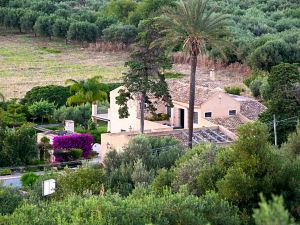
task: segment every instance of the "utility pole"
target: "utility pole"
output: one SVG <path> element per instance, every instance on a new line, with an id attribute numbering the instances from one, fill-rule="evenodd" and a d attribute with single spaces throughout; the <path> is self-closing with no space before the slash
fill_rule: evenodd
<path id="1" fill-rule="evenodd" d="M 277 126 L 276 117 L 274 113 L 273 117 L 273 121 L 274 135 L 275 146 L 277 146 L 277 128 L 276 130 Z"/>

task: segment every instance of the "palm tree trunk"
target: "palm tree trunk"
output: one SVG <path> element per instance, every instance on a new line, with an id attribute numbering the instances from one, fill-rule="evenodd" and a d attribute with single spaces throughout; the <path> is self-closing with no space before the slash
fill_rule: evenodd
<path id="1" fill-rule="evenodd" d="M 188 144 L 189 148 L 192 148 L 193 134 L 193 126 L 194 112 L 195 94 L 195 81 L 197 62 L 197 54 L 193 53 L 192 55 L 191 62 L 191 66 L 190 85 L 189 102 L 188 121 L 189 135 L 188 140 Z"/>
<path id="2" fill-rule="evenodd" d="M 140 109 L 140 133 L 142 133 L 143 135 L 144 131 L 144 118 L 145 102 L 145 93 L 143 93 L 141 94 Z"/>

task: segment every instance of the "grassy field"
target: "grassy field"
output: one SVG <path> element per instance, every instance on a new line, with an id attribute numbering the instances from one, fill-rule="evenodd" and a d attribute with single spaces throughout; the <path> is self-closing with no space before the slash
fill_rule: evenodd
<path id="1" fill-rule="evenodd" d="M 75 79 L 83 79 L 99 75 L 103 76 L 103 81 L 108 82 L 115 82 L 120 79 L 125 69 L 124 66 L 126 55 L 122 53 L 103 53 L 95 52 L 73 45 L 67 45 L 62 41 L 31 37 L 31 35 L 21 35 L 5 32 L 0 29 L 0 90 L 7 98 L 22 97 L 29 90 L 35 86 L 51 84 L 64 84 L 65 80 L 70 78 Z"/>

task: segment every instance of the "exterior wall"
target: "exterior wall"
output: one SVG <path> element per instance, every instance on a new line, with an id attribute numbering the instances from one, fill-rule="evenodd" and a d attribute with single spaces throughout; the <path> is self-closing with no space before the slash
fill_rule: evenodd
<path id="1" fill-rule="evenodd" d="M 121 119 L 120 120 L 118 111 L 120 106 L 116 104 L 116 98 L 119 94 L 118 91 L 123 87 L 120 87 L 110 92 L 110 105 L 108 117 L 110 121 L 109 124 L 109 131 L 112 133 L 117 133 L 122 131 L 120 130 L 130 131 L 130 126 L 132 131 L 135 130 L 139 130 L 139 121 L 137 118 L 137 102 L 134 100 L 130 100 L 128 103 L 129 112 L 130 116 L 127 118 Z"/>
<path id="2" fill-rule="evenodd" d="M 116 104 L 116 97 L 119 95 L 118 92 L 122 87 L 120 87 L 110 92 L 110 107 L 108 111 L 108 118 L 110 121 L 108 124 L 108 130 L 112 133 L 118 133 L 122 131 L 139 131 L 140 129 L 140 120 L 138 117 L 138 102 L 135 100 L 130 100 L 128 103 L 129 116 L 130 117 L 121 119 L 120 120 L 118 111 L 120 106 Z M 155 130 L 168 130 L 172 129 L 171 127 L 155 122 L 145 120 L 145 131 L 148 130 L 152 131 Z M 166 110 L 163 112 L 167 111 L 165 107 L 160 107 L 160 110 Z"/>
<path id="3" fill-rule="evenodd" d="M 232 98 L 228 95 L 226 93 L 220 92 L 211 97 L 211 98 L 201 105 L 201 117 L 205 119 L 205 112 L 212 112 L 212 117 L 210 118 L 220 118 L 229 117 L 229 110 L 236 110 L 237 115 L 240 111 L 240 103 Z"/>
<path id="4" fill-rule="evenodd" d="M 106 134 L 101 134 L 101 143 L 100 158 L 101 162 L 102 162 L 107 152 L 112 149 L 116 149 L 117 151 L 121 151 L 124 146 L 128 144 L 130 139 L 128 135 L 125 133 L 118 133 L 114 134 L 108 133 L 104 133 Z"/>

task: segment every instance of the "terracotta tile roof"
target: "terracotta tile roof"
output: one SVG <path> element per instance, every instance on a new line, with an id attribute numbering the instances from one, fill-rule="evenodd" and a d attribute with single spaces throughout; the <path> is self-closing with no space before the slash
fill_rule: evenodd
<path id="1" fill-rule="evenodd" d="M 244 116 L 253 121 L 258 119 L 259 115 L 267 109 L 268 108 L 256 100 L 248 97 L 241 96 L 231 95 L 234 99 L 240 102 L 241 106 L 240 113 Z"/>
<path id="2" fill-rule="evenodd" d="M 223 126 L 232 132 L 235 133 L 238 126 L 244 124 L 238 116 L 229 116 L 231 117 L 222 118 L 206 119 L 209 121 L 215 124 Z"/>
<path id="3" fill-rule="evenodd" d="M 216 93 L 220 92 L 224 92 L 223 88 L 216 82 L 204 82 L 196 81 L 195 94 L 195 106 L 199 106 L 206 101 L 213 95 Z M 188 104 L 189 102 L 189 81 L 186 79 L 179 80 L 173 79 L 169 80 L 167 80 L 168 85 L 171 96 L 174 101 L 182 102 Z"/>

